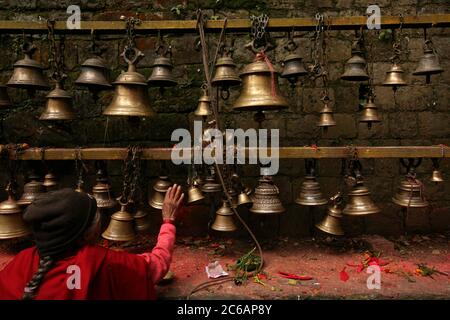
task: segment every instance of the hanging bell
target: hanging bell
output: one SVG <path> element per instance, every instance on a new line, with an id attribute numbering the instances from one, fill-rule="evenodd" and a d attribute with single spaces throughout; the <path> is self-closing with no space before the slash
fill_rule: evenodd
<path id="1" fill-rule="evenodd" d="M 373 214 L 378 213 L 381 211 L 375 204 L 370 197 L 370 192 L 368 188 L 364 184 L 362 180 L 359 180 L 355 185 L 348 194 L 348 202 L 343 211 L 344 214 L 354 216 L 360 216 Z"/>
<path id="2" fill-rule="evenodd" d="M 45 188 L 42 182 L 38 181 L 39 177 L 35 175 L 30 175 L 30 182 L 29 182 L 25 184 L 23 189 L 24 189 L 23 193 L 21 197 L 16 203 L 20 206 L 26 206 L 30 204 L 41 194 L 45 192 Z"/>
<path id="3" fill-rule="evenodd" d="M 159 210 L 162 209 L 163 204 L 166 192 L 173 184 L 170 180 L 168 176 L 160 176 L 156 183 L 155 183 L 153 187 L 153 191 L 150 197 L 149 198 L 149 205 L 154 208 Z"/>
<path id="4" fill-rule="evenodd" d="M 207 193 L 214 193 L 222 191 L 222 185 L 216 181 L 215 175 L 211 175 L 206 177 L 205 182 L 202 187 L 202 192 Z"/>
<path id="5" fill-rule="evenodd" d="M 346 63 L 344 72 L 341 76 L 341 80 L 352 81 L 365 81 L 369 79 L 366 69 L 366 62 L 361 51 L 356 49 L 352 49 L 352 56 Z"/>
<path id="6" fill-rule="evenodd" d="M 316 179 L 317 178 L 313 175 L 310 174 L 305 176 L 305 181 L 302 183 L 299 195 L 295 202 L 298 204 L 308 206 L 317 206 L 324 205 L 328 203 L 327 199 L 324 198 L 320 189 L 320 186 Z"/>
<path id="7" fill-rule="evenodd" d="M 206 86 L 202 87 L 203 91 L 203 95 L 199 98 L 198 103 L 197 109 L 193 112 L 195 116 L 200 116 L 205 117 L 209 116 L 212 114 L 211 107 L 211 100 L 207 93 Z"/>
<path id="8" fill-rule="evenodd" d="M 16 201 L 13 199 L 11 191 L 7 188 L 8 195 L 8 199 L 0 203 L 0 239 L 10 239 L 22 237 L 31 233 L 22 218 L 22 212 Z"/>
<path id="9" fill-rule="evenodd" d="M 444 180 L 440 170 L 436 169 L 435 168 L 432 172 L 432 175 L 430 179 L 431 182 L 443 182 Z"/>
<path id="10" fill-rule="evenodd" d="M 95 94 L 103 90 L 107 90 L 112 88 L 112 85 L 109 83 L 107 75 L 108 73 L 108 68 L 106 62 L 100 56 L 96 56 L 85 60 L 81 66 L 81 72 L 77 79 L 76 78 L 75 84 L 79 86 L 85 87 L 91 92 Z"/>
<path id="11" fill-rule="evenodd" d="M 369 129 L 370 129 L 373 123 L 381 122 L 381 119 L 379 115 L 377 110 L 377 106 L 374 104 L 373 97 L 369 95 L 368 102 L 364 105 L 363 110 L 359 119 L 359 122 L 362 122 L 367 123 Z"/>
<path id="12" fill-rule="evenodd" d="M 133 217 L 130 213 L 126 211 L 126 205 L 121 203 L 121 209 L 113 214 L 112 215 L 108 226 L 106 230 L 102 233 L 102 237 L 108 240 L 115 241 L 121 241 L 125 242 L 128 241 L 132 241 L 135 237 L 134 225 L 133 221 L 134 221 Z"/>
<path id="13" fill-rule="evenodd" d="M 67 91 L 63 89 L 62 81 L 57 81 L 54 89 L 46 97 L 47 99 L 46 106 L 44 110 L 39 119 L 42 120 L 71 120 L 75 118 L 75 113 L 72 107 L 72 96 Z"/>
<path id="14" fill-rule="evenodd" d="M 197 182 L 195 181 L 193 182 L 189 188 L 187 194 L 188 194 L 188 198 L 187 202 L 189 205 L 194 204 L 196 204 L 204 200 L 205 198 L 201 191 Z"/>
<path id="15" fill-rule="evenodd" d="M 115 200 L 113 195 L 111 186 L 108 181 L 106 174 L 103 169 L 99 169 L 97 172 L 96 184 L 93 186 L 92 193 L 93 197 L 95 198 L 97 203 L 97 207 L 103 209 L 108 209 L 113 208 L 117 205 L 117 201 Z"/>
<path id="16" fill-rule="evenodd" d="M 252 204 L 253 203 L 251 198 L 250 196 L 252 192 L 253 191 L 249 188 L 244 188 L 238 196 L 237 199 L 237 205 L 240 206 L 245 206 L 250 207 Z"/>
<path id="17" fill-rule="evenodd" d="M 227 232 L 231 232 L 237 230 L 237 228 L 234 222 L 234 213 L 229 205 L 227 201 L 224 200 L 223 203 L 222 207 L 217 210 L 215 220 L 211 227 L 211 229 L 218 231 Z"/>
<path id="18" fill-rule="evenodd" d="M 417 69 L 413 73 L 413 75 L 420 76 L 426 76 L 426 83 L 429 84 L 430 82 L 431 75 L 436 74 L 442 73 L 444 71 L 439 62 L 439 57 L 433 49 L 431 45 L 431 40 L 426 40 L 424 46 L 424 55 L 420 60 Z"/>
<path id="19" fill-rule="evenodd" d="M 4 85 L 0 84 L 0 109 L 6 109 L 12 106 L 12 104 L 9 96 L 7 91 L 7 87 Z"/>
<path id="20" fill-rule="evenodd" d="M 237 73 L 236 66 L 231 56 L 223 56 L 218 58 L 215 66 L 215 72 L 214 76 L 211 81 L 211 84 L 226 90 L 230 87 L 240 85 L 242 81 Z"/>
<path id="21" fill-rule="evenodd" d="M 332 204 L 328 208 L 327 213 L 324 219 L 320 222 L 315 225 L 318 229 L 326 233 L 338 236 L 344 235 L 344 231 L 342 227 L 341 222 L 343 217 L 342 213 L 341 204 L 342 199 L 339 193 L 337 195 L 331 198 Z"/>
<path id="22" fill-rule="evenodd" d="M 36 48 L 35 46 L 29 43 L 24 43 L 23 48 L 23 52 L 25 55 L 24 59 L 17 61 L 14 65 L 14 70 L 12 75 L 7 84 L 8 87 L 27 89 L 32 95 L 35 90 L 49 90 L 50 88 L 47 78 L 43 74 L 44 67 L 39 63 L 35 60 L 31 58 Z"/>
<path id="23" fill-rule="evenodd" d="M 408 176 L 401 182 L 397 192 L 392 199 L 393 202 L 399 206 L 416 208 L 427 207 L 429 204 L 425 198 L 423 192 L 423 187 L 422 183 L 418 180 L 414 178 Z"/>
<path id="24" fill-rule="evenodd" d="M 384 86 L 391 86 L 395 90 L 400 86 L 406 86 L 407 84 L 403 77 L 404 73 L 403 69 L 396 63 L 393 63 L 393 64 L 390 70 L 388 71 L 387 72 L 385 80 L 383 83 Z"/>
<path id="25" fill-rule="evenodd" d="M 285 209 L 282 204 L 279 198 L 279 189 L 274 183 L 270 176 L 262 176 L 259 181 L 259 183 L 255 190 L 252 200 L 253 200 L 253 206 L 249 209 L 251 213 L 261 214 L 279 214 L 285 212 Z"/>
<path id="26" fill-rule="evenodd" d="M 233 105 L 233 109 L 247 111 L 273 111 L 289 107 L 287 100 L 280 95 L 278 88 L 278 72 L 270 69 L 266 62 L 258 60 L 246 66 L 240 75 L 243 82 L 242 90 L 240 95 Z"/>
<path id="27" fill-rule="evenodd" d="M 147 84 L 144 76 L 136 71 L 136 64 L 139 59 L 144 56 L 142 52 L 135 48 L 126 48 L 122 54 L 123 58 L 128 64 L 128 70 L 121 73 L 113 84 L 115 88 L 115 92 L 112 100 L 108 107 L 104 110 L 103 114 L 109 116 L 124 116 L 149 117 L 156 115 L 150 106 L 150 101 L 147 89 Z M 129 54 L 133 54 L 132 58 L 127 57 Z"/>
<path id="28" fill-rule="evenodd" d="M 152 66 L 153 68 L 152 73 L 148 80 L 148 85 L 152 87 L 161 87 L 159 88 L 167 87 L 176 86 L 177 82 L 173 76 L 172 72 L 173 66 L 171 59 L 171 46 L 168 46 L 167 50 L 156 58 Z M 164 45 L 161 44 L 158 48 L 157 53 L 160 49 L 164 49 Z"/>
<path id="29" fill-rule="evenodd" d="M 57 190 L 58 188 L 58 184 L 56 176 L 51 172 L 48 172 L 44 177 L 43 186 L 44 186 L 46 191 L 48 192 Z"/>
<path id="30" fill-rule="evenodd" d="M 135 224 L 135 228 L 138 233 L 141 233 L 146 231 L 150 228 L 149 215 L 148 211 L 147 211 L 142 207 L 144 206 L 140 206 L 133 216 Z"/>
<path id="31" fill-rule="evenodd" d="M 322 98 L 324 105 L 321 111 L 320 112 L 320 116 L 319 120 L 317 124 L 318 127 L 323 127 L 325 130 L 329 127 L 334 126 L 336 125 L 336 121 L 334 120 L 333 111 L 331 107 L 329 105 L 329 98 L 327 97 L 323 97 L 325 98 Z"/>
<path id="32" fill-rule="evenodd" d="M 287 78 L 289 82 L 293 85 L 297 82 L 299 77 L 303 76 L 308 74 L 302 62 L 302 57 L 298 54 L 293 53 L 286 56 L 286 57 L 283 62 L 283 70 L 281 74 L 282 79 L 283 78 Z"/>

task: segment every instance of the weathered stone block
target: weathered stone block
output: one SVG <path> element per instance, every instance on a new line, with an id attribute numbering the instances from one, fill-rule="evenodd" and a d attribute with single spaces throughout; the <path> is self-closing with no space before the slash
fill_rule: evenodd
<path id="1" fill-rule="evenodd" d="M 416 136 L 418 132 L 417 114 L 412 112 L 396 112 L 389 114 L 389 124 L 391 136 L 394 138 L 412 138 Z"/>
<path id="2" fill-rule="evenodd" d="M 446 113 L 423 112 L 418 114 L 419 124 L 419 131 L 421 137 L 450 137 L 450 114 Z"/>

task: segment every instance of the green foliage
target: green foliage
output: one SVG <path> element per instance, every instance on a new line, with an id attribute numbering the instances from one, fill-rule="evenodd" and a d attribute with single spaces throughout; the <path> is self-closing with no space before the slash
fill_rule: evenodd
<path id="1" fill-rule="evenodd" d="M 392 30 L 390 29 L 385 29 L 380 32 L 378 38 L 381 41 L 389 41 L 392 37 Z"/>

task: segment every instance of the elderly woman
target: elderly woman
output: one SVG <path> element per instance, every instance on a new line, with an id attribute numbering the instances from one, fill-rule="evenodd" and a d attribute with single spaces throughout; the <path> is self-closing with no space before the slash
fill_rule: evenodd
<path id="1" fill-rule="evenodd" d="M 88 194 L 75 192 L 71 189 L 63 189 L 45 194 L 30 205 L 24 213 L 24 220 L 30 224 L 37 246 L 22 250 L 0 273 L 0 299 L 156 299 L 155 284 L 163 278 L 170 266 L 176 233 L 174 222 L 184 197 L 180 186 L 174 185 L 166 193 L 162 211 L 163 223 L 160 230 L 157 243 L 152 251 L 144 254 L 134 254 L 107 249 L 93 244 L 99 235 L 99 218 L 95 199 Z"/>

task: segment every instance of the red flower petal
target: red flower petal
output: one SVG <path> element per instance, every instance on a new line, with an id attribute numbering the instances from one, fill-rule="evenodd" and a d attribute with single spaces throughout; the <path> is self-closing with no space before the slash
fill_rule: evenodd
<path id="1" fill-rule="evenodd" d="M 349 276 L 347 272 L 345 271 L 346 267 L 345 266 L 341 272 L 340 270 L 340 280 L 344 282 L 347 282 L 345 281 L 349 280 Z"/>

